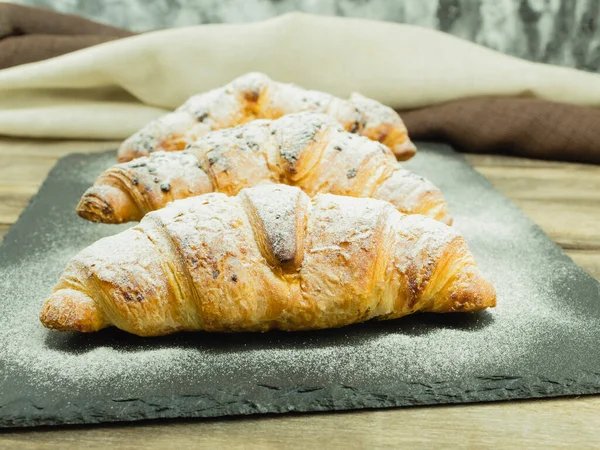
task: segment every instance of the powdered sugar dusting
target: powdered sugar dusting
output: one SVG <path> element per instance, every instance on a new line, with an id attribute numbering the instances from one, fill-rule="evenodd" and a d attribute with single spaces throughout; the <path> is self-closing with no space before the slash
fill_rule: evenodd
<path id="1" fill-rule="evenodd" d="M 318 210 L 318 219 L 312 218 L 311 222 L 316 229 L 312 232 L 319 238 L 314 241 L 318 244 L 308 249 L 310 253 L 328 251 L 344 253 L 343 244 L 354 244 L 368 252 L 378 252 L 372 245 L 377 241 L 373 236 L 379 229 L 378 224 L 384 220 L 390 214 L 393 209 L 388 203 L 372 199 L 362 199 L 358 202 L 350 197 L 337 196 L 329 194 L 319 194 L 313 200 L 313 211 Z"/>
<path id="2" fill-rule="evenodd" d="M 100 184 L 95 186 L 94 187 L 94 193 L 98 195 L 106 197 L 111 194 L 111 193 L 115 188 L 110 185 Z"/>
<path id="3" fill-rule="evenodd" d="M 135 169 L 135 180 L 134 185 L 141 184 L 147 186 L 158 185 L 163 191 L 168 192 L 173 181 L 178 180 L 184 181 L 187 184 L 196 184 L 202 173 L 198 166 L 198 160 L 194 155 L 187 151 L 179 152 L 157 152 L 150 155 L 149 157 L 141 158 L 131 162 L 119 165 L 129 169 Z"/>
<path id="4" fill-rule="evenodd" d="M 253 211 L 248 211 L 251 216 L 255 215 L 262 225 L 260 232 L 264 232 L 264 238 L 268 243 L 275 261 L 280 264 L 291 262 L 297 258 L 301 260 L 302 256 L 297 254 L 299 246 L 299 240 L 303 240 L 303 232 L 298 229 L 299 222 L 298 218 L 307 215 L 309 206 L 309 198 L 299 188 L 290 188 L 284 189 L 279 185 L 267 185 L 245 190 L 239 195 L 242 203 L 246 197 L 252 205 Z"/>
<path id="5" fill-rule="evenodd" d="M 481 181 L 460 159 L 438 148 L 422 152 L 407 166 L 428 176 L 443 189 L 455 214 L 455 227 L 465 237 L 482 271 L 494 282 L 498 293 L 498 307 L 481 315 L 413 316 L 398 320 L 309 333 L 273 333 L 242 335 L 180 334 L 166 338 L 140 339 L 107 330 L 88 337 L 54 333 L 43 328 L 37 318 L 40 306 L 71 256 L 100 237 L 113 234 L 125 227 L 90 224 L 78 219 L 72 211 L 81 193 L 99 172 L 73 163 L 55 175 L 65 194 L 58 201 L 52 191 L 41 195 L 35 204 L 44 218 L 27 237 L 10 233 L 6 244 L 12 248 L 12 261 L 0 259 L 0 355 L 6 369 L 5 374 L 44 388 L 48 397 L 65 398 L 68 392 L 83 390 L 116 399 L 155 395 L 192 395 L 204 392 L 249 391 L 259 385 L 286 388 L 300 384 L 304 386 L 370 386 L 375 390 L 380 386 L 400 381 L 424 384 L 435 394 L 439 383 L 498 376 L 547 376 L 556 367 L 571 364 L 584 368 L 591 350 L 586 343 L 597 342 L 600 319 L 588 303 L 598 299 L 597 293 L 589 298 L 577 297 L 568 289 L 590 283 L 588 278 L 567 259 L 510 203 Z M 563 345 L 574 351 L 562 361 L 552 357 Z M 112 162 L 109 155 L 93 155 L 81 161 L 101 159 L 107 167 Z M 76 182 L 87 176 L 87 182 Z"/>
<path id="6" fill-rule="evenodd" d="M 122 163 L 112 167 L 102 175 L 98 179 L 88 193 L 99 195 L 110 205 L 111 201 L 110 190 L 118 189 L 131 195 L 127 196 L 134 201 L 139 211 L 144 213 L 164 207 L 166 203 L 175 199 L 184 198 L 214 191 L 211 180 L 201 167 L 196 156 L 187 151 L 173 152 L 160 152 L 152 153 L 149 157 L 143 157 L 127 163 Z M 114 212 L 108 217 L 121 219 Z M 87 205 L 84 203 L 81 208 L 85 209 Z M 116 208 L 119 212 L 122 208 Z"/>
<path id="7" fill-rule="evenodd" d="M 177 111 L 164 115 L 149 123 L 143 128 L 124 141 L 121 147 L 124 157 L 127 153 L 130 159 L 145 155 L 156 150 L 168 148 L 173 140 L 181 137 L 191 128 L 197 123 L 191 115 L 181 111 Z"/>

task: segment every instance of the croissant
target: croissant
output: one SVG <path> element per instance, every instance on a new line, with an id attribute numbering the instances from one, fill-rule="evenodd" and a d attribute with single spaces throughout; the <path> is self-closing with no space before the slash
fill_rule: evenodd
<path id="1" fill-rule="evenodd" d="M 163 207 L 170 201 L 215 191 L 235 195 L 243 188 L 265 183 L 280 183 L 298 186 L 311 197 L 320 192 L 357 197 L 373 197 L 391 202 L 402 213 L 427 215 L 448 224 L 452 221 L 442 193 L 430 182 L 402 168 L 386 146 L 363 137 L 346 132 L 335 120 L 321 113 L 309 112 L 289 115 L 273 121 L 259 120 L 234 128 L 216 131 L 198 139 L 186 151 L 166 153 L 160 152 L 130 162 L 116 165 L 101 174 L 92 187 L 85 192 L 77 208 L 78 215 L 95 222 L 116 223 L 140 220 L 146 213 Z"/>
<path id="2" fill-rule="evenodd" d="M 419 311 L 430 312 L 476 311 L 495 305 L 495 289 L 482 276 L 464 240 L 453 228 L 421 215 L 403 215 L 388 203 L 380 200 L 321 194 L 311 199 L 299 188 L 282 185 L 266 185 L 242 190 L 236 197 L 213 193 L 173 202 L 163 209 L 148 214 L 139 225 L 114 236 L 101 239 L 74 257 L 41 310 L 41 323 L 51 329 L 91 332 L 113 325 L 127 332 L 143 336 L 163 335 L 183 330 L 230 331 L 304 330 L 338 327 L 372 319 L 393 319 Z"/>
<path id="3" fill-rule="evenodd" d="M 187 144 L 210 131 L 234 126 L 257 119 L 275 119 L 286 114 L 307 111 L 316 111 L 325 113 L 336 119 L 348 131 L 357 133 L 387 145 L 399 160 L 407 160 L 415 154 L 416 148 L 409 138 L 404 123 L 394 110 L 375 101 L 355 93 L 347 101 L 322 92 L 306 90 L 292 84 L 279 83 L 260 73 L 249 73 L 234 80 L 227 85 L 192 97 L 174 112 L 165 115 L 152 122 L 123 142 L 118 152 L 118 159 L 122 163 L 155 151 L 172 151 L 183 150 Z"/>

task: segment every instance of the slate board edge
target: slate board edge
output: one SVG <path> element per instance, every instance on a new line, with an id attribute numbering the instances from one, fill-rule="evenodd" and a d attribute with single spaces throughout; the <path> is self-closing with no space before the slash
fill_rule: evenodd
<path id="1" fill-rule="evenodd" d="M 196 418 L 210 418 L 264 414 L 298 413 L 391 408 L 398 407 L 477 403 L 585 395 L 597 393 L 600 389 L 600 373 L 588 373 L 579 380 L 566 380 L 520 379 L 497 377 L 480 380 L 479 390 L 474 383 L 467 383 L 470 391 L 476 393 L 477 399 L 470 397 L 467 386 L 448 385 L 444 386 L 430 386 L 423 397 L 423 386 L 416 383 L 414 388 L 392 386 L 387 393 L 373 392 L 342 385 L 308 389 L 281 389 L 264 386 L 259 396 L 263 401 L 250 400 L 245 394 L 219 392 L 220 396 L 231 397 L 230 401 L 222 397 L 216 401 L 206 396 L 155 397 L 88 401 L 84 406 L 68 403 L 60 407 L 44 408 L 27 400 L 14 402 L 1 406 L 0 428 L 20 428 L 50 425 L 76 425 L 139 421 L 157 419 Z M 296 406 L 291 406 L 287 396 L 293 396 Z M 403 396 L 393 395 L 393 390 L 405 392 Z M 271 397 L 270 401 L 264 401 L 265 393 Z M 29 410 L 27 418 L 22 417 L 25 410 Z M 298 396 L 305 397 L 304 401 L 298 402 Z M 243 395 L 242 401 L 234 399 Z M 11 418 L 11 408 L 16 413 Z M 444 399 L 441 404 L 440 397 Z"/>
<path id="2" fill-rule="evenodd" d="M 80 160 L 92 156 L 97 156 L 110 153 L 116 154 L 116 150 L 109 150 L 91 153 L 70 153 L 58 159 L 46 176 L 43 182 L 35 193 L 30 199 L 27 205 L 19 215 L 17 219 L 10 227 L 2 242 L 0 242 L 0 249 L 12 239 L 18 222 L 28 215 L 31 209 L 39 199 L 41 193 L 53 177 L 54 173 L 57 172 L 62 164 L 69 160 Z M 117 163 L 116 158 L 114 163 Z"/>
<path id="3" fill-rule="evenodd" d="M 259 414 L 298 412 L 315 412 L 386 408 L 408 406 L 422 406 L 440 404 L 443 397 L 443 404 L 474 403 L 596 394 L 600 391 L 600 373 L 583 373 L 577 380 L 521 379 L 500 376 L 475 383 L 471 382 L 461 387 L 454 383 L 448 386 L 442 384 L 426 387 L 423 397 L 423 385 L 419 384 L 412 389 L 405 384 L 390 387 L 384 394 L 342 385 L 336 386 L 318 387 L 308 391 L 294 389 L 288 390 L 265 386 L 259 397 L 262 401 L 253 401 L 247 396 L 242 400 L 235 400 L 238 395 L 227 393 L 219 394 L 232 396 L 229 401 L 221 399 L 217 406 L 209 406 L 213 401 L 205 396 L 158 397 L 121 399 L 92 399 L 84 405 L 72 404 L 42 406 L 27 400 L 18 400 L 0 406 L 0 428 L 30 427 L 34 426 L 92 424 L 159 419 L 186 418 L 212 418 L 230 415 L 235 416 Z M 15 224 L 28 215 L 38 199 L 39 195 L 61 163 L 71 159 L 76 161 L 91 156 L 83 153 L 74 153 L 62 157 L 54 166 Z M 307 394 L 306 401 L 301 405 L 291 406 L 287 398 L 292 395 L 296 397 Z M 525 215 L 516 204 L 500 194 L 516 209 L 527 218 L 531 225 L 545 234 L 541 228 Z M 474 174 L 493 190 L 497 191 L 485 176 L 473 169 Z M 11 240 L 14 230 L 11 226 L 0 248 Z M 558 245 L 553 244 L 563 257 L 570 259 Z M 115 150 L 106 150 L 92 155 L 106 154 Z M 577 266 L 581 273 L 592 279 L 584 270 Z M 311 398 L 309 393 L 318 393 L 318 398 Z M 469 392 L 476 392 L 478 398 L 472 398 Z M 393 394 L 398 390 L 402 390 L 404 395 Z M 29 417 L 23 418 L 23 412 L 27 410 Z M 433 146 L 444 146 L 436 143 L 427 143 Z"/>

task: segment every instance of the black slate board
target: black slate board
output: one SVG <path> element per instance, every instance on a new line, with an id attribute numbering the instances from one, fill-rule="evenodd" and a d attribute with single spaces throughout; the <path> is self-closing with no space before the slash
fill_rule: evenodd
<path id="1" fill-rule="evenodd" d="M 546 235 L 447 146 L 421 143 L 419 155 L 406 166 L 433 180 L 445 193 L 455 218 L 455 226 L 464 234 L 480 266 L 497 287 L 499 306 L 494 310 L 477 314 L 449 315 L 418 315 L 394 321 L 362 324 L 342 329 L 315 332 L 218 335 L 203 333 L 189 333 L 161 338 L 142 339 L 111 329 L 92 335 L 62 334 L 46 330 L 38 323 L 39 308 L 70 258 L 80 249 L 98 239 L 127 227 L 86 223 L 73 212 L 79 197 L 102 169 L 114 163 L 114 152 L 91 155 L 70 155 L 59 162 L 27 209 L 9 232 L 0 250 L 0 427 L 107 422 L 172 417 L 198 417 L 292 411 L 317 411 L 500 400 L 600 393 L 600 284 L 577 267 Z"/>

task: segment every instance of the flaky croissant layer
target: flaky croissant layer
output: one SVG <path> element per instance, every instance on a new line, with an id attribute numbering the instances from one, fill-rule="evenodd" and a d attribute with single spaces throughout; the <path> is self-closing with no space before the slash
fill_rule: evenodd
<path id="1" fill-rule="evenodd" d="M 403 215 L 385 201 L 321 194 L 311 199 L 298 188 L 282 185 L 266 185 L 243 190 L 235 197 L 214 193 L 173 202 L 163 209 L 147 215 L 139 225 L 117 235 L 99 240 L 73 258 L 41 311 L 41 322 L 51 329 L 91 332 L 111 326 L 142 336 L 157 336 L 185 330 L 228 331 L 304 330 L 338 327 L 372 319 L 392 319 L 419 311 L 440 312 L 476 311 L 496 305 L 493 285 L 483 278 L 463 238 L 453 229 L 437 221 L 418 215 Z"/>
<path id="2" fill-rule="evenodd" d="M 301 187 L 310 197 L 320 192 L 357 197 L 372 197 L 391 202 L 401 213 L 426 215 L 448 224 L 452 221 L 444 198 L 440 190 L 429 181 L 401 167 L 387 147 L 377 142 L 346 132 L 333 118 L 319 113 L 307 112 L 288 115 L 276 120 L 260 120 L 229 129 L 216 131 L 197 139 L 186 151 L 169 153 L 161 152 L 114 166 L 103 173 L 83 196 L 77 210 L 79 215 L 89 220 L 110 223 L 139 220 L 148 212 L 162 208 L 170 201 L 215 191 L 235 196 L 241 189 L 267 183 L 282 183 Z"/>
<path id="3" fill-rule="evenodd" d="M 192 97 L 174 112 L 161 117 L 146 126 L 123 142 L 118 153 L 119 161 L 124 162 L 158 151 L 181 151 L 198 137 L 214 130 L 227 128 L 258 119 L 275 119 L 287 114 L 309 111 L 315 111 L 327 114 L 336 120 L 348 131 L 356 133 L 387 145 L 399 161 L 407 160 L 415 154 L 416 148 L 409 138 L 405 125 L 394 110 L 376 101 L 354 93 L 349 100 L 344 100 L 322 92 L 307 90 L 292 84 L 275 82 L 263 73 L 248 73 L 219 88 Z"/>

